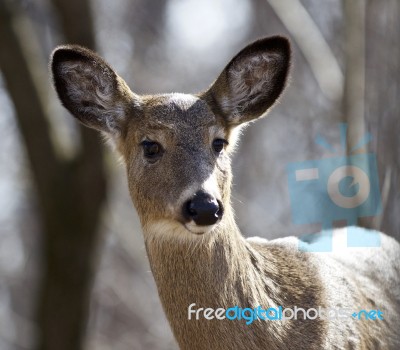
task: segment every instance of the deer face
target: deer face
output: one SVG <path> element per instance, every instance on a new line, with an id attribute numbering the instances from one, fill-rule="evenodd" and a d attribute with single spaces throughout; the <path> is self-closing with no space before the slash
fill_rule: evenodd
<path id="1" fill-rule="evenodd" d="M 56 89 L 63 104 L 81 122 L 104 133 L 114 141 L 126 164 L 130 194 L 145 229 L 157 225 L 168 225 L 177 236 L 209 233 L 223 221 L 225 212 L 230 210 L 230 194 L 231 172 L 229 155 L 234 145 L 236 132 L 240 126 L 263 115 L 273 104 L 283 90 L 290 65 L 290 50 L 288 40 L 278 37 L 258 40 L 245 48 L 234 57 L 211 87 L 206 91 L 197 95 L 177 94 L 168 94 L 149 96 L 139 96 L 133 93 L 109 65 L 93 52 L 77 46 L 60 47 L 54 51 L 52 59 L 52 70 Z"/>
<path id="2" fill-rule="evenodd" d="M 142 109 L 139 115 L 131 118 L 127 126 L 125 141 L 122 148 L 127 167 L 130 193 L 144 225 L 150 222 L 178 222 L 191 233 L 202 233 L 208 231 L 222 219 L 224 207 L 229 201 L 228 193 L 230 178 L 230 165 L 227 151 L 229 131 L 221 119 L 216 116 L 205 101 L 192 95 L 170 94 L 142 98 Z"/>

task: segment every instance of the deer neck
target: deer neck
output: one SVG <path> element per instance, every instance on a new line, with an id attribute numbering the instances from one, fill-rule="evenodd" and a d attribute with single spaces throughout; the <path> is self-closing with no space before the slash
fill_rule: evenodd
<path id="1" fill-rule="evenodd" d="M 225 213 L 223 220 L 216 231 L 194 240 L 171 239 L 171 235 L 167 234 L 159 227 L 160 232 L 147 232 L 144 226 L 146 248 L 161 301 L 168 320 L 181 349 L 229 349 L 233 348 L 242 349 L 248 348 L 246 344 L 237 345 L 250 331 L 255 334 L 253 349 L 265 349 L 265 345 L 269 344 L 269 349 L 283 349 L 286 341 L 301 344 L 301 337 L 294 339 L 290 330 L 295 324 L 285 328 L 274 322 L 253 322 L 251 329 L 243 322 L 196 320 L 188 320 L 188 306 L 194 303 L 196 309 L 202 308 L 227 309 L 235 306 L 254 309 L 260 306 L 264 308 L 283 306 L 283 308 L 297 306 L 309 307 L 322 306 L 321 291 L 312 287 L 318 284 L 317 277 L 309 273 L 309 263 L 305 257 L 301 259 L 292 259 L 289 255 L 298 253 L 287 251 L 279 247 L 253 244 L 246 241 L 240 233 L 230 213 Z M 224 348 L 212 334 L 224 334 L 229 329 Z M 323 334 L 324 324 L 316 319 L 312 330 Z M 315 343 L 310 349 L 318 349 L 321 340 L 312 333 L 308 339 L 312 338 Z M 297 289 L 308 292 L 306 304 Z M 282 271 L 292 271 L 287 277 Z"/>
<path id="2" fill-rule="evenodd" d="M 144 227 L 146 248 L 149 258 L 151 267 L 157 286 L 160 297 L 169 320 L 187 320 L 187 309 L 190 304 L 195 303 L 198 307 L 227 308 L 237 305 L 241 307 L 254 307 L 265 304 L 265 279 L 260 276 L 254 261 L 263 258 L 247 242 L 240 233 L 234 221 L 232 213 L 226 212 L 218 228 L 203 237 L 194 237 L 188 240 L 173 238 L 164 232 L 153 232 L 149 234 Z M 181 231 L 181 235 L 189 233 Z M 273 263 L 269 268 L 274 269 Z"/>

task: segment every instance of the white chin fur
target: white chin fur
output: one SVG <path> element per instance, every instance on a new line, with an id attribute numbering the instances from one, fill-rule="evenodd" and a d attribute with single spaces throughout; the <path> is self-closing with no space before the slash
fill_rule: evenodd
<path id="1" fill-rule="evenodd" d="M 218 224 L 207 226 L 199 226 L 194 223 L 194 221 L 184 224 L 180 222 L 173 220 L 158 220 L 146 224 L 144 228 L 145 233 L 147 238 L 156 240 L 161 238 L 168 239 L 174 239 L 186 241 L 189 240 L 193 240 L 197 241 L 198 237 L 204 237 L 203 235 L 209 232 L 217 226 Z"/>
<path id="2" fill-rule="evenodd" d="M 209 232 L 217 225 L 199 226 L 194 223 L 194 221 L 190 221 L 190 222 L 185 224 L 185 228 L 192 233 L 197 234 L 204 234 Z"/>

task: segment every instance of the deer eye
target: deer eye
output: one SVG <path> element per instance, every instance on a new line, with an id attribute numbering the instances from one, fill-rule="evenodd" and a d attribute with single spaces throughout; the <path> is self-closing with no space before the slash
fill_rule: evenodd
<path id="1" fill-rule="evenodd" d="M 223 139 L 215 139 L 212 144 L 213 149 L 216 153 L 220 153 L 223 150 L 224 146 L 228 144 L 229 143 L 225 140 Z"/>
<path id="2" fill-rule="evenodd" d="M 151 141 L 143 141 L 141 144 L 143 148 L 144 154 L 144 156 L 149 159 L 154 160 L 162 155 L 163 151 L 162 147 L 159 143 Z"/>

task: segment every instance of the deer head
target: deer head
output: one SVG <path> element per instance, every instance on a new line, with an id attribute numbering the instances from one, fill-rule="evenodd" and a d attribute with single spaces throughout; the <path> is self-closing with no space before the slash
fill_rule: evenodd
<path id="1" fill-rule="evenodd" d="M 145 232 L 151 231 L 149 227 L 161 226 L 170 227 L 167 231 L 182 238 L 193 237 L 210 232 L 224 222 L 224 218 L 231 216 L 230 193 L 231 175 L 230 156 L 236 141 L 236 135 L 241 126 L 263 116 L 275 102 L 284 90 L 290 66 L 290 46 L 288 40 L 282 37 L 272 37 L 256 41 L 246 47 L 233 58 L 215 81 L 206 91 L 195 95 L 187 94 L 167 94 L 140 96 L 132 92 L 127 85 L 103 59 L 90 50 L 77 46 L 61 46 L 54 51 L 51 64 L 55 87 L 64 106 L 84 125 L 99 130 L 112 140 L 123 157 L 127 171 L 130 194 L 140 217 Z"/>

